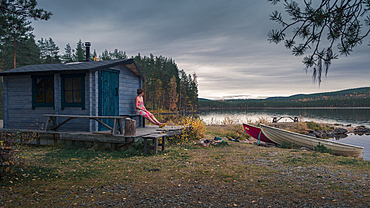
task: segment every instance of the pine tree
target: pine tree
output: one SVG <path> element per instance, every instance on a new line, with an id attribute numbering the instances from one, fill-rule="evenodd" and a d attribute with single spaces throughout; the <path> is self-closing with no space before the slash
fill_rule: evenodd
<path id="1" fill-rule="evenodd" d="M 169 110 L 172 111 L 176 111 L 178 110 L 177 106 L 178 98 L 177 88 L 177 84 L 175 76 L 174 76 L 170 79 L 169 88 L 168 86 L 169 94 Z"/>
<path id="2" fill-rule="evenodd" d="M 94 51 L 91 58 L 93 62 L 94 61 L 98 61 L 99 60 L 97 54 L 96 50 L 94 48 Z"/>
<path id="3" fill-rule="evenodd" d="M 45 40 L 42 38 L 41 39 L 36 42 L 38 42 L 37 44 L 40 50 L 40 58 L 42 63 L 44 63 L 45 59 L 46 61 L 47 53 L 47 40 L 43 41 Z"/>
<path id="4" fill-rule="evenodd" d="M 155 57 L 151 53 L 149 57 L 138 55 L 133 59 L 140 69 L 145 79 L 143 86 L 145 90 L 144 98 L 146 103 L 146 107 L 152 109 L 156 108 L 163 109 L 178 110 L 176 109 L 184 110 L 196 108 L 193 104 L 197 105 L 198 95 L 197 82 L 195 72 L 193 77 L 187 75 L 184 70 L 179 70 L 175 62 L 171 59 L 166 58 L 162 56 Z"/>
<path id="5" fill-rule="evenodd" d="M 81 62 L 85 60 L 86 59 L 85 48 L 84 44 L 82 43 L 81 38 L 77 44 L 76 51 L 76 52 L 74 56 L 74 60 L 78 62 Z"/>
<path id="6" fill-rule="evenodd" d="M 106 48 L 102 53 L 100 57 L 101 60 L 111 60 L 112 59 L 110 55 L 110 54 Z"/>
<path id="7" fill-rule="evenodd" d="M 51 64 L 56 63 L 61 63 L 60 56 L 58 55 L 59 53 L 59 48 L 52 39 L 53 38 L 49 37 L 48 46 L 49 46 L 48 51 L 51 62 Z"/>
<path id="8" fill-rule="evenodd" d="M 30 37 L 19 45 L 19 49 L 17 63 L 18 67 L 29 65 L 41 64 L 40 57 L 40 50 L 36 43 L 36 42 L 33 35 L 30 35 Z"/>
<path id="9" fill-rule="evenodd" d="M 58 55 L 59 51 L 59 48 L 52 39 L 53 38 L 49 38 L 49 40 L 41 38 L 38 42 L 38 45 L 40 49 L 41 53 L 40 58 L 42 63 L 45 64 L 61 63 L 60 56 Z"/>
<path id="10" fill-rule="evenodd" d="M 0 45 L 2 46 L 7 45 L 7 49 L 12 48 L 13 62 L 13 68 L 17 68 L 17 53 L 19 50 L 19 46 L 23 41 L 27 41 L 32 33 L 33 28 L 30 26 L 31 22 L 27 19 L 32 18 L 36 20 L 48 20 L 52 14 L 42 9 L 36 9 L 37 4 L 36 0 L 13 0 L 9 1 L 3 0 L 0 3 Z M 12 42 L 12 45 L 8 44 Z"/>
<path id="11" fill-rule="evenodd" d="M 126 59 L 127 57 L 126 52 L 118 50 L 119 49 L 115 49 L 113 52 L 109 52 L 111 58 L 114 59 Z"/>
<path id="12" fill-rule="evenodd" d="M 188 101 L 187 90 L 189 87 L 189 82 L 188 77 L 185 72 L 184 70 L 180 70 L 179 74 L 180 78 L 180 82 L 179 97 L 179 108 L 182 110 L 186 110 L 187 103 Z"/>
<path id="13" fill-rule="evenodd" d="M 325 75 L 327 74 L 331 61 L 338 58 L 336 51 L 345 56 L 350 55 L 354 48 L 362 43 L 362 42 L 370 33 L 370 16 L 365 16 L 366 13 L 370 11 L 370 0 L 350 0 L 332 1 L 328 0 L 314 1 L 306 1 L 302 2 L 303 8 L 299 5 L 298 1 L 289 1 L 284 0 L 285 11 L 292 18 L 288 21 L 284 20 L 280 12 L 276 11 L 270 15 L 270 20 L 275 21 L 281 25 L 283 29 L 271 30 L 268 34 L 268 40 L 273 43 L 279 43 L 283 41 L 286 48 L 291 50 L 295 56 L 300 56 L 308 53 L 309 55 L 303 58 L 303 62 L 306 67 L 306 72 L 308 68 L 313 68 L 313 79 L 320 84 L 322 73 L 325 69 Z M 291 38 L 286 38 L 286 31 L 292 32 Z M 267 0 L 275 4 L 279 3 L 282 0 Z"/>
<path id="14" fill-rule="evenodd" d="M 195 72 L 193 74 L 193 79 L 191 85 L 191 94 L 192 106 L 192 110 L 195 110 L 197 108 L 198 102 L 198 85 L 197 76 Z"/>
<path id="15" fill-rule="evenodd" d="M 37 64 L 41 63 L 40 60 L 39 55 L 40 57 L 40 51 L 34 40 L 34 36 L 31 34 L 28 38 L 18 43 L 17 48 L 16 61 L 16 65 L 17 67 L 21 67 L 26 65 Z M 7 42 L 0 46 L 1 47 L 0 52 L 0 69 L 3 70 L 8 70 L 14 68 L 14 51 L 13 43 L 11 42 Z"/>
<path id="16" fill-rule="evenodd" d="M 19 50 L 18 46 L 24 41 L 28 39 L 33 29 L 30 24 L 31 24 L 31 22 L 26 20 L 26 18 L 19 16 L 14 15 L 12 16 L 8 16 L 8 21 L 7 21 L 10 25 L 11 26 L 2 30 L 6 33 L 5 34 L 1 40 L 2 45 L 3 44 L 7 44 L 9 48 L 10 47 L 12 48 L 13 62 L 13 68 L 17 68 L 16 62 L 17 56 L 17 51 L 20 51 Z"/>
<path id="17" fill-rule="evenodd" d="M 71 47 L 69 43 L 67 43 L 65 48 L 65 52 L 63 56 L 62 57 L 63 61 L 64 59 L 64 63 L 74 62 L 73 61 L 74 54 L 74 50 Z"/>

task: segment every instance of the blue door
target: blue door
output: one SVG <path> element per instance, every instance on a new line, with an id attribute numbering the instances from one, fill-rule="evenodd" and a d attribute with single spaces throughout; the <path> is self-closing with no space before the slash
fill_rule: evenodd
<path id="1" fill-rule="evenodd" d="M 119 114 L 119 95 L 118 97 L 119 91 L 118 93 L 119 85 L 119 71 L 107 70 L 101 70 L 99 74 L 100 74 L 99 85 L 99 115 L 102 116 L 118 116 Z M 102 119 L 102 121 L 112 127 L 113 125 L 113 119 Z M 99 131 L 109 130 L 107 128 L 100 124 L 99 125 Z"/>

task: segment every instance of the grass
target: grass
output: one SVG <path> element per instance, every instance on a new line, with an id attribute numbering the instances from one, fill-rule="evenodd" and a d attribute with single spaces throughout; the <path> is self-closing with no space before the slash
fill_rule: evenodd
<path id="1" fill-rule="evenodd" d="M 23 152 L 27 168 L 22 171 L 18 170 L 17 180 L 6 180 L 1 182 L 0 190 L 1 196 L 0 207 L 45 207 L 90 206 L 94 207 L 109 206 L 146 207 L 150 203 L 157 203 L 155 207 L 172 206 L 178 206 L 180 202 L 185 203 L 189 206 L 209 206 L 236 207 L 261 206 L 265 203 L 272 205 L 276 203 L 275 199 L 283 201 L 286 206 L 298 206 L 296 199 L 313 200 L 310 202 L 338 205 L 369 206 L 370 187 L 367 181 L 369 180 L 370 162 L 352 158 L 331 155 L 327 153 L 323 153 L 275 148 L 269 148 L 234 142 L 226 142 L 222 145 L 205 148 L 197 146 L 192 142 L 175 145 L 169 145 L 165 152 L 159 151 L 159 155 L 143 154 L 142 149 L 130 148 L 125 151 L 115 151 L 96 148 L 73 148 L 69 146 L 37 147 L 26 147 Z M 225 136 L 239 127 L 235 126 L 207 126 L 206 137 Z"/>
<path id="2" fill-rule="evenodd" d="M 313 131 L 322 130 L 328 131 L 329 130 L 333 130 L 335 125 L 331 125 L 319 123 L 311 122 L 293 122 L 295 123 L 289 122 L 282 122 L 278 123 L 272 124 L 272 126 L 296 132 L 303 134 L 305 134 L 309 132 L 309 130 L 315 130 Z"/>
<path id="3" fill-rule="evenodd" d="M 244 130 L 242 126 L 243 125 L 209 125 L 211 126 L 207 126 L 205 137 L 209 139 L 213 139 L 215 137 L 213 136 L 222 137 L 226 137 L 234 139 L 238 139 L 238 138 L 242 139 L 246 139 L 250 137 L 249 136 L 248 134 L 244 134 Z"/>

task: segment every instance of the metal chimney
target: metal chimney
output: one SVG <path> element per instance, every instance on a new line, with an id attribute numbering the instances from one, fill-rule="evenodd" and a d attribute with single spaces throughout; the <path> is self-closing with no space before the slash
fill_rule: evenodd
<path id="1" fill-rule="evenodd" d="M 90 49 L 91 43 L 89 42 L 85 42 L 86 54 L 86 61 L 90 61 Z"/>

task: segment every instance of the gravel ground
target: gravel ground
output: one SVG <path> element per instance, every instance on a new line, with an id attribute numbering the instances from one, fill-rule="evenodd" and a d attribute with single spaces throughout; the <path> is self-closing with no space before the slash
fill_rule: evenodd
<path id="1" fill-rule="evenodd" d="M 319 153 L 312 159 L 311 152 L 294 150 L 289 150 L 271 147 L 259 147 L 248 144 L 233 143 L 229 146 L 211 149 L 203 148 L 185 150 L 180 148 L 162 155 L 122 159 L 117 159 L 116 163 L 120 169 L 119 177 L 111 171 L 106 174 L 110 176 L 90 185 L 83 181 L 80 186 L 76 180 L 65 185 L 55 184 L 51 190 L 43 190 L 43 182 L 26 184 L 18 186 L 1 188 L 0 193 L 0 207 L 62 207 L 87 207 L 285 207 L 370 207 L 370 173 L 368 163 L 363 167 L 356 164 L 350 165 L 330 162 L 338 157 Z M 111 160 L 99 160 L 107 166 L 111 164 Z M 203 175 L 198 173 L 204 170 L 214 169 L 214 173 L 209 171 Z M 159 166 L 146 166 L 149 160 Z M 25 194 L 24 189 L 32 189 L 32 194 Z M 237 177 L 245 172 L 253 175 Z M 225 171 L 231 176 L 224 176 Z M 346 158 L 337 161 L 347 161 Z M 135 167 L 131 164 L 140 164 Z M 131 168 L 128 172 L 126 166 Z M 174 173 L 178 168 L 179 172 Z M 237 170 L 237 174 L 232 172 Z"/>
<path id="2" fill-rule="evenodd" d="M 122 185 L 118 183 L 112 186 L 98 187 L 100 188 L 90 187 L 79 192 L 66 192 L 65 195 L 73 195 L 76 199 L 90 197 L 101 198 L 92 202 L 74 203 L 73 200 L 66 201 L 66 207 L 159 207 L 370 207 L 370 202 L 356 204 L 356 198 L 365 197 L 356 193 L 356 185 L 353 184 L 353 195 L 349 196 L 338 195 L 334 193 L 327 193 L 323 190 L 318 191 L 323 195 L 330 195 L 330 197 L 304 198 L 299 194 L 293 193 L 282 194 L 278 193 L 271 195 L 257 194 L 250 190 L 254 187 L 246 186 L 244 189 L 236 188 L 232 186 L 227 187 L 222 184 L 203 185 L 200 183 L 183 183 L 171 186 L 160 187 L 156 186 L 148 185 L 146 190 L 139 189 L 133 184 Z M 110 195 L 114 195 L 114 197 L 104 197 L 103 194 Z M 280 178 L 284 181 L 287 174 Z M 310 191 L 316 190 L 314 185 Z M 118 195 L 125 197 L 117 199 Z"/>

